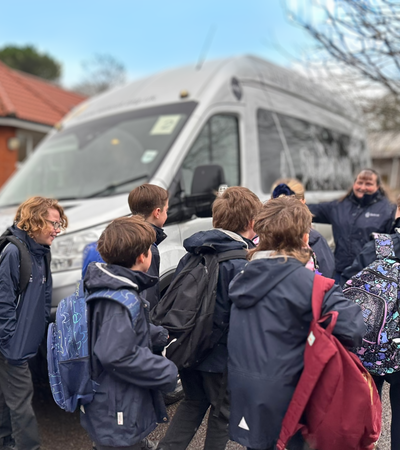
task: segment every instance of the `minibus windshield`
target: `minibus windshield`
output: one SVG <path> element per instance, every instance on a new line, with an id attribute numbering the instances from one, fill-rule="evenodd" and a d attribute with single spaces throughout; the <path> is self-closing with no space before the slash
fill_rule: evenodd
<path id="1" fill-rule="evenodd" d="M 70 127 L 55 134 L 36 149 L 33 154 L 5 186 L 0 193 L 0 206 L 17 205 L 29 197 L 35 195 L 56 198 L 60 200 L 102 197 L 127 192 L 150 179 L 158 167 L 196 106 L 196 102 L 184 102 L 111 115 Z"/>

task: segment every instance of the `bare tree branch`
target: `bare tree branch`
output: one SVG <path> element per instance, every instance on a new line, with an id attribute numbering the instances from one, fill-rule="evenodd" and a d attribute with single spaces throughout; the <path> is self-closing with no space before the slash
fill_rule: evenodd
<path id="1" fill-rule="evenodd" d="M 316 0 L 309 2 L 308 6 L 313 9 L 313 13 L 306 15 L 304 5 L 301 0 L 283 0 L 288 16 L 291 20 L 309 33 L 317 43 L 315 57 L 320 58 L 327 55 L 344 65 L 349 67 L 370 80 L 383 86 L 392 94 L 400 98 L 400 1 L 390 0 L 333 0 L 329 2 Z"/>

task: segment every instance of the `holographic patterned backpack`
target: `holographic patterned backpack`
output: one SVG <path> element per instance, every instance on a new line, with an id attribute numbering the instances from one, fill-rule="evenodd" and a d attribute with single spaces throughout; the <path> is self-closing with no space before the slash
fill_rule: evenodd
<path id="1" fill-rule="evenodd" d="M 395 256 L 392 238 L 386 234 L 373 233 L 377 259 L 367 267 L 347 281 L 343 288 L 345 297 L 355 302 L 361 307 L 367 330 L 363 340 L 363 345 L 355 350 L 357 355 L 366 369 L 373 375 L 383 375 L 400 371 L 400 339 L 399 316 L 399 300 L 400 262 Z"/>

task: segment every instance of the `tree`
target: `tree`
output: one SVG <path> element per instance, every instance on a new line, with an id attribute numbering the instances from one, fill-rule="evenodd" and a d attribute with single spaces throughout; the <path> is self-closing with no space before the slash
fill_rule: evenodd
<path id="1" fill-rule="evenodd" d="M 368 79 L 384 88 L 393 95 L 400 98 L 400 2 L 393 0 L 333 0 L 329 1 L 319 0 L 309 0 L 305 3 L 300 0 L 284 0 L 289 18 L 312 36 L 317 44 L 317 55 L 321 58 L 321 51 L 328 55 L 341 64 L 345 65 L 365 79 Z"/>
<path id="2" fill-rule="evenodd" d="M 125 82 L 126 80 L 126 71 L 124 65 L 118 61 L 113 56 L 106 54 L 97 55 L 92 59 L 83 63 L 83 67 L 87 73 L 83 81 L 76 85 L 74 89 L 86 95 L 91 96 L 102 92 Z"/>
<path id="3" fill-rule="evenodd" d="M 58 81 L 61 75 L 61 64 L 48 54 L 38 52 L 34 46 L 28 45 L 24 47 L 20 47 L 9 45 L 0 49 L 0 60 L 10 67 L 51 81 Z"/>

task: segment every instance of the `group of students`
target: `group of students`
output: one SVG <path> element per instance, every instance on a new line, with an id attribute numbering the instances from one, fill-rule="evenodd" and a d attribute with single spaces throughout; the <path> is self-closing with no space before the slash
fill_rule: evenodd
<path id="1" fill-rule="evenodd" d="M 157 246 L 166 237 L 162 229 L 167 217 L 169 193 L 160 187 L 148 184 L 137 187 L 130 193 L 128 201 L 133 215 L 115 220 L 108 225 L 97 242 L 86 249 L 83 272 L 86 295 L 106 289 L 107 297 L 88 301 L 89 337 L 93 377 L 97 384 L 93 401 L 81 409 L 81 424 L 87 430 L 97 450 L 156 448 L 160 450 L 186 449 L 210 408 L 204 448 L 208 450 L 224 449 L 229 438 L 250 449 L 273 450 L 278 439 L 283 419 L 303 369 L 303 354 L 312 317 L 311 298 L 314 278 L 317 272 L 339 280 L 346 266 L 339 265 L 350 255 L 360 256 L 354 268 L 365 263 L 367 250 L 360 252 L 369 232 L 389 232 L 393 224 L 394 210 L 382 192 L 378 175 L 370 169 L 361 172 L 346 197 L 338 201 L 307 207 L 304 200 L 304 188 L 295 180 L 279 180 L 271 199 L 263 204 L 253 192 L 243 187 L 230 187 L 218 196 L 212 206 L 213 229 L 196 233 L 183 242 L 187 253 L 178 264 L 177 274 L 183 269 L 189 257 L 201 246 L 208 245 L 220 253 L 232 250 L 247 249 L 247 259 L 232 259 L 220 263 L 213 323 L 212 348 L 198 366 L 179 371 L 185 395 L 160 443 L 153 443 L 146 438 L 158 425 L 168 420 L 161 393 L 172 391 L 176 385 L 178 373 L 175 364 L 162 356 L 160 350 L 168 344 L 168 331 L 150 323 L 149 312 L 159 301 L 158 279 L 160 259 Z M 0 432 L 4 447 L 36 450 L 40 447 L 36 423 L 31 405 L 32 387 L 26 361 L 35 353 L 42 337 L 50 306 L 51 278 L 47 273 L 44 255 L 59 231 L 68 225 L 62 207 L 56 202 L 36 196 L 19 207 L 11 233 L 27 243 L 37 265 L 32 265 L 32 282 L 19 297 L 18 250 L 11 244 L 2 251 L 0 263 Z M 338 317 L 333 333 L 347 347 L 360 347 L 365 330 L 362 312 L 359 306 L 345 298 L 337 283 L 324 297 L 322 312 L 338 311 Z M 332 224 L 336 243 L 335 260 L 324 238 L 312 228 L 313 213 L 316 220 Z M 120 290 L 128 290 L 134 299 L 129 308 L 109 299 Z M 288 450 L 307 448 L 299 432 L 289 441 Z M 36 315 L 32 316 L 32 296 Z M 31 339 L 34 327 L 36 339 Z"/>

